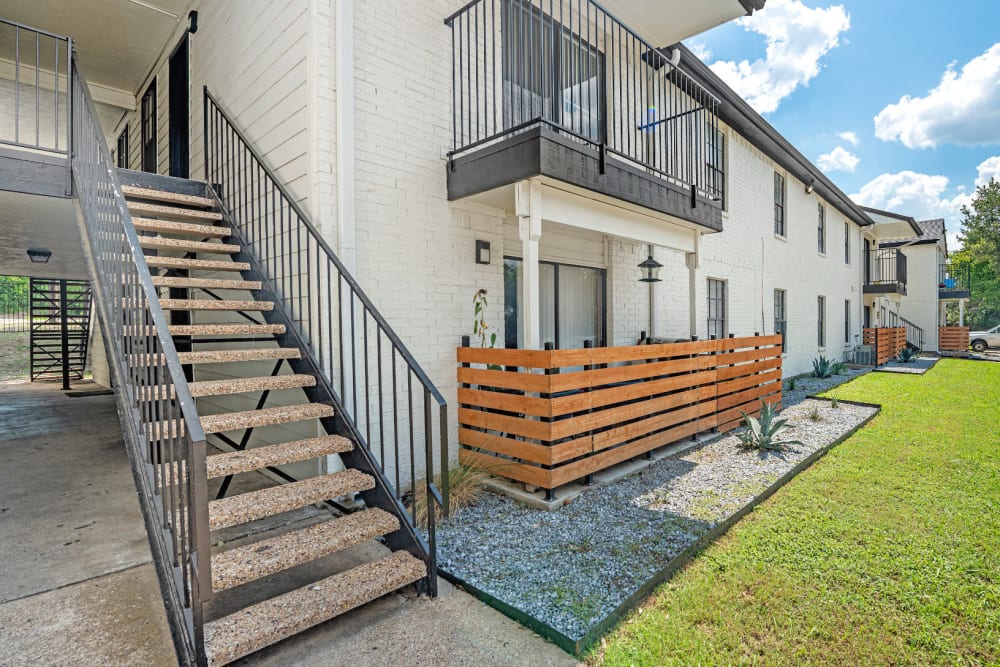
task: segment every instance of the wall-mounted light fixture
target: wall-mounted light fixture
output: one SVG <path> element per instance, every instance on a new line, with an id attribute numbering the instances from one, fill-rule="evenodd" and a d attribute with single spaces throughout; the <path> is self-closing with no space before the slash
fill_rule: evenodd
<path id="1" fill-rule="evenodd" d="M 52 251 L 46 248 L 34 247 L 27 249 L 27 255 L 32 263 L 47 263 L 51 257 Z"/>
<path id="2" fill-rule="evenodd" d="M 475 260 L 477 264 L 489 265 L 491 261 L 490 241 L 476 240 L 476 251 Z"/>
<path id="3" fill-rule="evenodd" d="M 198 28 L 198 11 L 194 10 L 190 10 L 188 14 L 189 25 L 188 29 L 188 33 L 193 34 L 197 32 Z"/>
<path id="4" fill-rule="evenodd" d="M 663 265 L 656 261 L 650 253 L 648 258 L 638 265 L 642 273 L 642 277 L 640 278 L 640 282 L 652 283 L 656 282 L 660 282 L 659 272 Z"/>
<path id="5" fill-rule="evenodd" d="M 805 189 L 806 194 L 812 194 L 815 189 L 815 178 L 810 178 L 810 179 Z"/>

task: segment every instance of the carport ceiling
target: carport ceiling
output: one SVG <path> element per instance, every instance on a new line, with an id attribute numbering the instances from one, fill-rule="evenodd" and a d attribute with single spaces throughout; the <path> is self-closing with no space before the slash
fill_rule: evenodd
<path id="1" fill-rule="evenodd" d="M 80 60 L 91 83 L 131 92 L 135 92 L 147 72 L 166 45 L 167 40 L 178 22 L 187 20 L 184 10 L 187 0 L 25 0 L 20 2 L 4 3 L 3 18 L 58 34 L 71 36 L 74 40 Z"/>
<path id="2" fill-rule="evenodd" d="M 0 274 L 52 278 L 88 279 L 87 271 L 76 217 L 75 200 L 0 191 Z M 48 263 L 31 263 L 26 253 L 29 247 L 42 247 L 53 251 Z"/>

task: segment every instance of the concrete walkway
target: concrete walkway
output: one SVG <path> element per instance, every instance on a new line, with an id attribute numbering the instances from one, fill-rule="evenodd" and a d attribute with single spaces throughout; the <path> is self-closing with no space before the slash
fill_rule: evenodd
<path id="1" fill-rule="evenodd" d="M 0 664 L 14 665 L 172 665 L 176 661 L 112 396 L 69 397 L 52 384 L 0 383 L 0 564 Z M 441 580 L 441 594 L 436 600 L 391 595 L 241 661 L 249 665 L 475 665 L 479 666 L 576 665 L 576 661 L 552 644 Z"/>

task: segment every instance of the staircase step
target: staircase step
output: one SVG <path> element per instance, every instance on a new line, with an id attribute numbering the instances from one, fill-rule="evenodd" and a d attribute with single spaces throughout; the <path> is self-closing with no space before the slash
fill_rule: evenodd
<path id="1" fill-rule="evenodd" d="M 136 230 L 204 237 L 216 237 L 221 238 L 230 236 L 232 232 L 229 227 L 167 221 L 148 218 L 134 217 L 133 224 Z"/>
<path id="2" fill-rule="evenodd" d="M 374 488 L 375 484 L 374 478 L 355 469 L 349 469 L 343 471 L 216 500 L 209 501 L 209 526 L 212 531 L 257 520 L 331 499 Z"/>
<path id="3" fill-rule="evenodd" d="M 233 254 L 241 251 L 239 245 L 210 242 L 195 241 L 155 236 L 139 236 L 139 245 L 144 248 L 153 248 L 193 252 L 224 254 Z"/>
<path id="4" fill-rule="evenodd" d="M 272 311 L 275 303 L 268 301 L 217 300 L 213 299 L 167 299 L 160 299 L 160 306 L 165 310 L 191 310 L 214 311 Z"/>
<path id="5" fill-rule="evenodd" d="M 267 391 L 315 386 L 316 382 L 314 376 L 302 374 L 267 376 L 193 382 L 188 384 L 193 397 L 198 397 L 227 395 L 260 391 Z"/>
<path id="6" fill-rule="evenodd" d="M 175 276 L 152 276 L 153 285 L 159 287 L 192 288 L 219 289 L 231 289 L 248 291 L 261 289 L 263 284 L 259 281 L 248 281 L 236 279 L 225 279 L 195 278 Z"/>
<path id="7" fill-rule="evenodd" d="M 222 216 L 220 212 L 199 210 L 141 202 L 127 201 L 129 212 L 140 213 L 141 217 L 152 216 L 173 219 L 182 219 L 208 221 L 222 221 Z"/>
<path id="8" fill-rule="evenodd" d="M 207 458 L 208 479 L 228 476 L 300 461 L 304 461 L 329 455 L 350 452 L 354 446 L 352 441 L 341 436 L 332 435 L 313 438 L 214 455 Z"/>
<path id="9" fill-rule="evenodd" d="M 260 541 L 213 555 L 211 565 L 213 593 L 235 587 L 372 540 L 400 529 L 398 519 L 384 510 L 372 508 L 327 521 L 273 538 Z"/>
<path id="10" fill-rule="evenodd" d="M 266 600 L 205 625 L 205 641 L 209 664 L 213 666 L 226 664 L 277 642 L 419 580 L 428 575 L 426 564 L 405 551 L 399 551 L 379 560 L 367 563 L 274 598 Z"/>
<path id="11" fill-rule="evenodd" d="M 122 190 L 126 198 L 134 198 L 181 204 L 191 206 L 209 208 L 214 206 L 214 202 L 211 198 L 177 193 L 162 190 L 124 185 Z"/>
<path id="12" fill-rule="evenodd" d="M 145 257 L 148 268 L 164 268 L 198 270 L 235 271 L 250 271 L 250 264 L 246 262 L 237 262 L 221 260 L 209 260 L 174 257 L 147 256 Z"/>
<path id="13" fill-rule="evenodd" d="M 274 348 L 270 349 L 226 350 L 195 352 L 179 352 L 178 355 L 181 365 L 255 361 L 285 359 L 299 359 L 301 354 L 299 348 Z"/>
<path id="14" fill-rule="evenodd" d="M 334 410 L 331 406 L 320 403 L 305 403 L 288 406 L 283 406 L 211 415 L 202 415 L 200 419 L 205 433 L 217 433 L 236 430 L 262 427 L 333 416 Z"/>
<path id="15" fill-rule="evenodd" d="M 276 335 L 285 333 L 285 326 L 280 324 L 206 324 L 202 325 L 168 325 L 168 333 L 172 336 L 215 336 L 246 335 L 250 336 L 263 335 Z"/>

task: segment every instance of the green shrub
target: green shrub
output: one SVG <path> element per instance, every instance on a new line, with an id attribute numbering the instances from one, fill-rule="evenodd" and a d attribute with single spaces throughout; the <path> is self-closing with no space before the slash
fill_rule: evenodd
<path id="1" fill-rule="evenodd" d="M 796 380 L 795 378 L 791 378 L 788 383 L 788 390 L 795 390 L 796 388 Z"/>
<path id="2" fill-rule="evenodd" d="M 848 369 L 847 364 L 843 362 L 835 362 L 833 370 L 834 374 L 839 375 L 843 375 L 847 373 Z"/>
<path id="3" fill-rule="evenodd" d="M 829 378 L 835 372 L 836 366 L 835 362 L 821 355 L 817 358 L 813 360 L 812 364 L 813 368 L 812 375 L 818 378 Z"/>
<path id="4" fill-rule="evenodd" d="M 737 434 L 740 447 L 745 449 L 768 450 L 780 450 L 789 445 L 798 444 L 804 444 L 797 440 L 782 441 L 777 439 L 779 435 L 788 429 L 787 420 L 776 420 L 777 412 L 772 405 L 763 401 L 759 420 L 751 415 L 741 412 L 746 430 Z"/>

